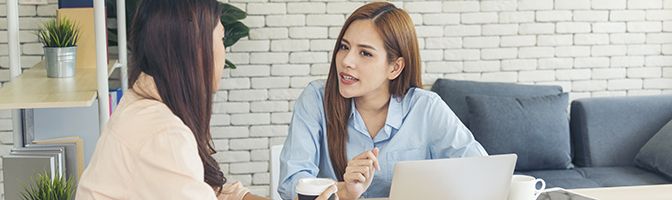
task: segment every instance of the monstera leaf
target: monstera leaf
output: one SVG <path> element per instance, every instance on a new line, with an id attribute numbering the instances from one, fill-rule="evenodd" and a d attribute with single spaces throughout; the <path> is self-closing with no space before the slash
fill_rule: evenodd
<path id="1" fill-rule="evenodd" d="M 222 9 L 220 20 L 225 29 L 225 36 L 224 43 L 225 47 L 229 47 L 233 45 L 242 38 L 249 36 L 249 27 L 239 21 L 248 17 L 246 12 L 230 4 L 219 2 L 219 5 Z M 138 4 L 140 0 L 126 0 L 126 12 L 127 26 L 130 25 Z M 106 5 L 108 16 L 108 18 L 116 18 L 116 0 L 106 0 Z M 117 28 L 108 28 L 108 42 L 110 46 L 117 46 Z M 236 65 L 227 59 L 226 62 L 225 68 L 235 69 Z"/>
<path id="2" fill-rule="evenodd" d="M 221 22 L 225 29 L 225 36 L 224 43 L 225 47 L 229 47 L 236 43 L 240 39 L 249 35 L 249 29 L 246 25 L 239 21 L 247 17 L 247 13 L 240 9 L 228 4 L 219 2 L 222 9 L 221 18 Z M 227 59 L 225 67 L 226 68 L 236 69 L 236 65 Z"/>

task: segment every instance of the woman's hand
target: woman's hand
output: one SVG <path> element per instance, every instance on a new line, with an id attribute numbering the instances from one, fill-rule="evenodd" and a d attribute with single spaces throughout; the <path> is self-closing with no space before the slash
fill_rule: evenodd
<path id="1" fill-rule="evenodd" d="M 321 193 L 315 200 L 329 200 L 329 197 L 333 195 L 335 196 L 334 200 L 339 200 L 338 196 L 336 195 L 335 195 L 338 190 L 336 184 L 334 184 Z"/>
<path id="2" fill-rule="evenodd" d="M 334 195 L 335 194 L 336 194 L 338 190 L 336 184 L 332 185 L 323 191 L 315 200 L 329 200 L 329 196 L 330 198 L 333 194 L 334 196 L 334 200 L 339 200 L 339 199 L 338 195 Z M 294 198 L 296 199 L 294 200 L 298 200 L 298 196 Z"/>
<path id="3" fill-rule="evenodd" d="M 344 184 L 342 186 L 343 191 L 339 193 L 343 199 L 358 199 L 368 188 L 371 184 L 376 170 L 380 170 L 380 168 L 377 157 L 379 152 L 379 148 L 375 148 L 372 150 L 363 152 L 349 161 L 344 175 L 343 176 L 344 180 Z"/>

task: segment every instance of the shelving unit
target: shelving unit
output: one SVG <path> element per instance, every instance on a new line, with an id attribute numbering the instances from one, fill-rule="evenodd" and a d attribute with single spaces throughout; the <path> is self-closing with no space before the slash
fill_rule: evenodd
<path id="1" fill-rule="evenodd" d="M 93 102 L 97 97 L 96 69 L 78 69 L 74 77 L 61 79 L 59 78 L 47 78 L 44 66 L 45 62 L 42 61 L 24 72 L 21 76 L 17 77 L 0 89 L 0 109 L 23 109 L 56 108 L 79 107 L 86 107 L 91 106 Z M 111 60 L 107 68 L 107 78 L 111 75 L 113 71 L 121 65 L 117 60 Z"/>
<path id="2" fill-rule="evenodd" d="M 96 66 L 77 66 L 75 76 L 71 78 L 47 78 L 44 61 L 22 72 L 20 66 L 19 21 L 19 7 L 18 0 L 7 0 L 8 42 L 9 49 L 10 81 L 0 88 L 0 109 L 9 109 L 13 110 L 14 149 L 24 148 L 28 144 L 32 144 L 34 139 L 45 139 L 51 137 L 70 136 L 75 135 L 84 138 L 85 166 L 95 148 L 97 139 L 109 118 L 109 87 L 108 78 L 117 67 L 121 69 L 122 88 L 125 94 L 128 87 L 127 80 L 127 55 L 125 7 L 125 0 L 117 0 L 117 29 L 119 53 L 118 59 L 108 59 L 105 7 L 105 0 L 94 0 L 94 10 L 96 54 Z M 4 179 L 5 184 L 13 180 Z"/>

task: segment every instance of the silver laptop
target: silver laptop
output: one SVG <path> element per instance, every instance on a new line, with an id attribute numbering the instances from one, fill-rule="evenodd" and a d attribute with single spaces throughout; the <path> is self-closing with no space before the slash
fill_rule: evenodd
<path id="1" fill-rule="evenodd" d="M 514 153 L 502 155 L 476 157 L 445 159 L 413 161 L 401 161 L 396 163 L 393 176 L 390 195 L 390 200 L 412 200 L 416 199 L 431 200 L 506 200 L 508 195 L 509 188 L 517 157 Z"/>

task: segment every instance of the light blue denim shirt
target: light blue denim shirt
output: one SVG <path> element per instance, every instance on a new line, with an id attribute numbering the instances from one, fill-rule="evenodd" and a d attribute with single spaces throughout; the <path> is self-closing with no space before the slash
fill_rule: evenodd
<path id="1" fill-rule="evenodd" d="M 347 159 L 349 160 L 363 152 L 378 147 L 380 151 L 378 158 L 381 170 L 377 171 L 369 188 L 361 197 L 368 198 L 389 196 L 394 164 L 398 161 L 464 157 L 471 156 L 482 156 L 487 154 L 481 145 L 476 141 L 471 133 L 438 95 L 433 92 L 411 87 L 403 99 L 392 97 L 390 101 L 385 125 L 374 138 L 371 138 L 362 118 L 357 111 L 353 101 L 351 114 L 348 123 Z M 329 156 L 326 133 L 326 122 L 323 104 L 325 80 L 317 80 L 311 82 L 296 101 L 288 136 L 285 142 L 280 158 L 280 179 L 278 191 L 283 199 L 292 199 L 296 194 L 294 190 L 295 185 L 300 178 L 315 177 L 336 179 Z"/>

